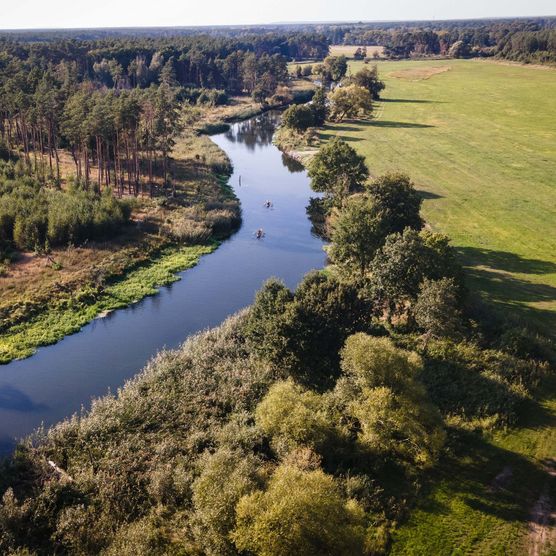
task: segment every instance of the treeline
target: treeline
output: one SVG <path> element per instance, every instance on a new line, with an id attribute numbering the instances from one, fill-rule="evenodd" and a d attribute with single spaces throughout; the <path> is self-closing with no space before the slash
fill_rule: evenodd
<path id="1" fill-rule="evenodd" d="M 388 24 L 366 24 L 328 29 L 325 34 L 334 44 L 349 44 L 365 46 L 377 45 L 385 47 L 385 55 L 392 58 L 406 58 L 414 56 L 427 56 L 431 55 L 463 57 L 478 56 L 494 56 L 522 62 L 552 63 L 556 62 L 556 20 L 552 18 L 532 19 L 459 21 Z"/>
<path id="2" fill-rule="evenodd" d="M 224 89 L 231 92 L 240 92 L 246 87 L 250 93 L 253 88 L 252 82 L 268 72 L 280 80 L 280 71 L 285 72 L 286 62 L 292 59 L 323 59 L 328 53 L 328 42 L 324 36 L 316 34 L 294 34 L 284 35 L 272 34 L 250 35 L 235 39 L 222 37 L 218 38 L 200 35 L 192 37 L 176 37 L 169 39 L 137 39 L 130 37 L 92 41 L 57 40 L 52 42 L 32 42 L 5 40 L 0 41 L 0 51 L 2 55 L 2 67 L 8 67 L 20 63 L 29 71 L 35 67 L 43 71 L 52 66 L 62 73 L 69 73 L 69 78 L 75 81 L 96 81 L 110 87 L 126 88 L 138 86 L 145 87 L 158 82 L 163 69 L 168 63 L 174 72 L 177 83 L 182 86 Z"/>
<path id="3" fill-rule="evenodd" d="M 329 254 L 335 266 L 306 276 L 294 292 L 275 279 L 264 285 L 250 308 L 214 330 L 197 335 L 176 351 L 162 353 L 117 395 L 96 401 L 88 414 L 75 417 L 24 442 L 0 469 L 0 551 L 7 553 L 146 554 L 379 555 L 387 552 L 391 531 L 406 514 L 420 492 L 427 473 L 441 461 L 446 452 L 464 455 L 470 435 L 517 422 L 520 412 L 547 375 L 554 356 L 544 340 L 523 329 L 480 320 L 466 304 L 460 268 L 446 237 L 424 231 L 420 198 L 407 176 L 386 175 L 369 183 L 367 167 L 350 146 L 337 140 L 324 147 L 309 170 L 315 190 L 324 192 L 331 239 Z"/>

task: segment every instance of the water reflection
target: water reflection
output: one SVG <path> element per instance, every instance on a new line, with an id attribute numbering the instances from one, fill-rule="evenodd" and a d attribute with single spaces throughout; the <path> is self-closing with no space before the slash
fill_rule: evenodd
<path id="1" fill-rule="evenodd" d="M 288 169 L 290 173 L 300 173 L 305 170 L 304 166 L 298 161 L 294 158 L 282 152 L 282 162 L 284 166 Z"/>
<path id="2" fill-rule="evenodd" d="M 36 403 L 26 394 L 8 384 L 0 385 L 0 408 L 2 409 L 21 412 L 34 412 L 46 409 L 46 405 Z"/>
<path id="3" fill-rule="evenodd" d="M 280 115 L 276 112 L 269 112 L 259 117 L 248 120 L 232 127 L 226 134 L 226 138 L 232 142 L 242 144 L 250 151 L 254 151 L 256 147 L 263 147 L 271 145 L 274 133 L 279 122 Z"/>

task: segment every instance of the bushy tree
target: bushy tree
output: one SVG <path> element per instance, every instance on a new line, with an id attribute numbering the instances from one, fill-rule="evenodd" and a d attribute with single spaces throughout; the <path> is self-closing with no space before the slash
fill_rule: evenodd
<path id="1" fill-rule="evenodd" d="M 301 383 L 319 388 L 330 387 L 338 373 L 338 353 L 346 338 L 354 332 L 368 329 L 371 309 L 367 301 L 361 298 L 356 287 L 338 281 L 321 273 L 315 272 L 306 276 L 299 286 L 294 296 L 282 285 L 274 281 L 268 282 L 258 294 L 246 322 L 244 330 L 248 344 L 255 354 L 272 364 L 274 368 L 289 374 Z"/>
<path id="2" fill-rule="evenodd" d="M 216 556 L 231 554 L 236 554 L 229 536 L 235 525 L 236 515 L 235 509 L 238 502 L 242 497 L 255 490 L 257 486 L 256 463 L 253 456 L 226 448 L 222 448 L 212 454 L 207 453 L 200 459 L 199 466 L 202 472 L 192 484 L 192 498 L 194 510 L 193 520 L 195 536 L 206 554 Z"/>
<path id="3" fill-rule="evenodd" d="M 373 199 L 365 195 L 354 195 L 347 198 L 337 216 L 333 221 L 333 228 L 331 236 L 331 243 L 328 249 L 328 255 L 331 261 L 338 266 L 347 277 L 354 276 L 358 278 L 364 278 L 377 251 L 383 243 L 382 222 L 379 214 L 377 213 Z"/>
<path id="4" fill-rule="evenodd" d="M 321 453 L 334 433 L 326 413 L 326 409 L 321 396 L 296 384 L 291 380 L 275 383 L 257 407 L 255 412 L 257 424 L 264 433 L 272 439 L 272 444 L 276 452 L 282 456 L 296 448 L 304 446 Z"/>
<path id="5" fill-rule="evenodd" d="M 459 40 L 454 43 L 450 48 L 449 52 L 449 56 L 453 58 L 465 58 L 470 56 L 470 50 L 469 46 L 465 41 Z"/>
<path id="6" fill-rule="evenodd" d="M 428 334 L 437 337 L 455 337 L 461 329 L 462 324 L 458 296 L 458 286 L 453 278 L 444 278 L 435 281 L 425 278 L 422 284 L 416 301 L 412 310 L 413 316 L 419 328 Z"/>
<path id="7" fill-rule="evenodd" d="M 313 111 L 314 121 L 314 125 L 317 127 L 323 126 L 328 116 L 327 96 L 324 87 L 319 87 L 315 93 L 312 99 L 311 106 Z"/>
<path id="8" fill-rule="evenodd" d="M 373 108 L 373 104 L 371 95 L 368 90 L 358 85 L 354 84 L 335 88 L 328 96 L 330 104 L 330 117 L 333 121 L 340 122 L 347 118 L 365 117 L 371 115 Z"/>
<path id="9" fill-rule="evenodd" d="M 361 87 L 365 88 L 370 94 L 373 100 L 380 100 L 380 94 L 385 88 L 385 84 L 379 79 L 377 66 L 376 65 L 371 69 L 365 67 L 355 74 L 352 79 L 352 82 Z"/>
<path id="10" fill-rule="evenodd" d="M 424 277 L 428 260 L 427 251 L 419 234 L 415 230 L 407 229 L 401 234 L 393 234 L 388 236 L 383 246 L 377 253 L 371 265 L 372 283 L 374 294 L 384 305 L 388 310 L 389 315 L 399 314 L 404 312 L 411 300 L 415 299 L 418 293 L 420 285 Z"/>
<path id="11" fill-rule="evenodd" d="M 334 478 L 320 470 L 307 471 L 289 464 L 281 464 L 273 474 L 265 491 L 258 491 L 241 499 L 237 507 L 237 527 L 231 535 L 238 549 L 262 556 L 312 556 L 316 554 L 333 554 L 339 556 L 352 556 L 364 553 L 365 524 L 363 511 L 356 502 L 344 498 Z"/>
<path id="12" fill-rule="evenodd" d="M 389 316 L 407 313 L 411 305 L 416 299 L 419 292 L 419 287 L 425 278 L 436 280 L 444 278 L 454 278 L 454 282 L 457 286 L 456 290 L 461 300 L 462 292 L 459 280 L 461 276 L 461 268 L 455 259 L 455 255 L 445 236 L 429 232 L 420 233 L 407 227 L 402 234 L 392 234 L 387 237 L 384 244 L 377 253 L 370 267 L 372 288 L 376 301 L 380 302 L 387 310 Z"/>
<path id="13" fill-rule="evenodd" d="M 346 75 L 348 66 L 346 57 L 342 55 L 340 56 L 330 56 L 326 57 L 322 66 L 321 67 L 321 75 L 326 82 L 339 82 Z"/>
<path id="14" fill-rule="evenodd" d="M 438 280 L 446 277 L 454 279 L 457 286 L 460 298 L 463 294 L 463 272 L 454 249 L 450 244 L 450 240 L 448 236 L 427 230 L 424 230 L 419 234 L 428 253 L 427 273 L 427 277 L 433 280 Z"/>
<path id="15" fill-rule="evenodd" d="M 282 120 L 283 125 L 298 132 L 305 131 L 309 128 L 315 126 L 315 117 L 313 109 L 310 105 L 292 105 L 283 113 Z"/>
<path id="16" fill-rule="evenodd" d="M 422 366 L 422 360 L 416 353 L 407 351 L 396 347 L 391 339 L 387 337 L 373 337 L 363 333 L 353 334 L 348 338 L 342 351 L 342 372 L 347 376 L 361 389 L 368 388 L 387 387 L 398 394 L 412 389 L 418 374 Z"/>
<path id="17" fill-rule="evenodd" d="M 445 440 L 445 434 L 439 412 L 428 400 L 425 389 L 415 376 L 422 366 L 420 358 L 415 354 L 397 348 L 390 339 L 372 337 L 362 333 L 349 337 L 342 353 L 342 368 L 346 376 L 338 384 L 337 388 L 347 393 L 347 411 L 357 420 L 358 440 L 362 445 L 383 457 L 392 457 L 405 462 L 410 466 L 425 467 L 435 464 Z"/>
<path id="18" fill-rule="evenodd" d="M 372 200 L 375 211 L 380 215 L 382 231 L 384 237 L 393 233 L 401 233 L 406 227 L 419 231 L 423 226 L 423 221 L 420 215 L 420 211 L 423 199 L 415 189 L 410 179 L 407 175 L 399 173 L 392 173 L 376 178 L 367 188 Z"/>
<path id="19" fill-rule="evenodd" d="M 322 146 L 309 165 L 308 172 L 313 190 L 318 192 L 322 192 L 333 199 L 336 205 L 341 205 L 346 196 L 359 190 L 367 180 L 369 173 L 364 157 L 360 155 L 347 143 L 339 138 L 335 138 Z"/>

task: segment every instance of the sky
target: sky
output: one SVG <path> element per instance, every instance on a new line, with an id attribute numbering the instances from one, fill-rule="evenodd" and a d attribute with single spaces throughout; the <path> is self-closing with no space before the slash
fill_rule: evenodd
<path id="1" fill-rule="evenodd" d="M 284 22 L 408 20 L 423 19 L 446 19 L 556 15 L 556 0 L 338 0 L 119 0 L 2 0 L 9 5 L 0 7 L 0 29 L 44 28 L 134 27 L 254 24 Z"/>

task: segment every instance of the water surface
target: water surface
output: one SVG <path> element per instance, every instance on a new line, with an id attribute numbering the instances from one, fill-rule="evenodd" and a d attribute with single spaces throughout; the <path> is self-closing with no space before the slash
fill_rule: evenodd
<path id="1" fill-rule="evenodd" d="M 198 266 L 182 273 L 180 281 L 161 289 L 159 294 L 89 324 L 78 333 L 67 337 L 55 345 L 42 348 L 32 357 L 0 367 L 0 451 L 6 452 L 13 446 L 16 439 L 30 433 L 43 423 L 48 426 L 89 405 L 92 398 L 114 391 L 142 368 L 149 359 L 164 347 L 177 347 L 190 334 L 217 325 L 228 316 L 251 303 L 255 293 L 266 279 L 273 276 L 281 278 L 293 289 L 308 270 L 323 267 L 325 259 L 321 240 L 313 235 L 305 211 L 311 192 L 307 175 L 299 164 L 283 155 L 271 142 L 278 116 L 275 112 L 233 126 L 229 132 L 213 137 L 214 141 L 227 152 L 235 167 L 230 182 L 241 202 L 243 218 L 242 228 L 212 254 L 202 258 Z M 264 229 L 265 237 L 258 241 L 254 235 L 259 228 Z M 274 204 L 270 209 L 264 207 L 266 199 Z"/>

